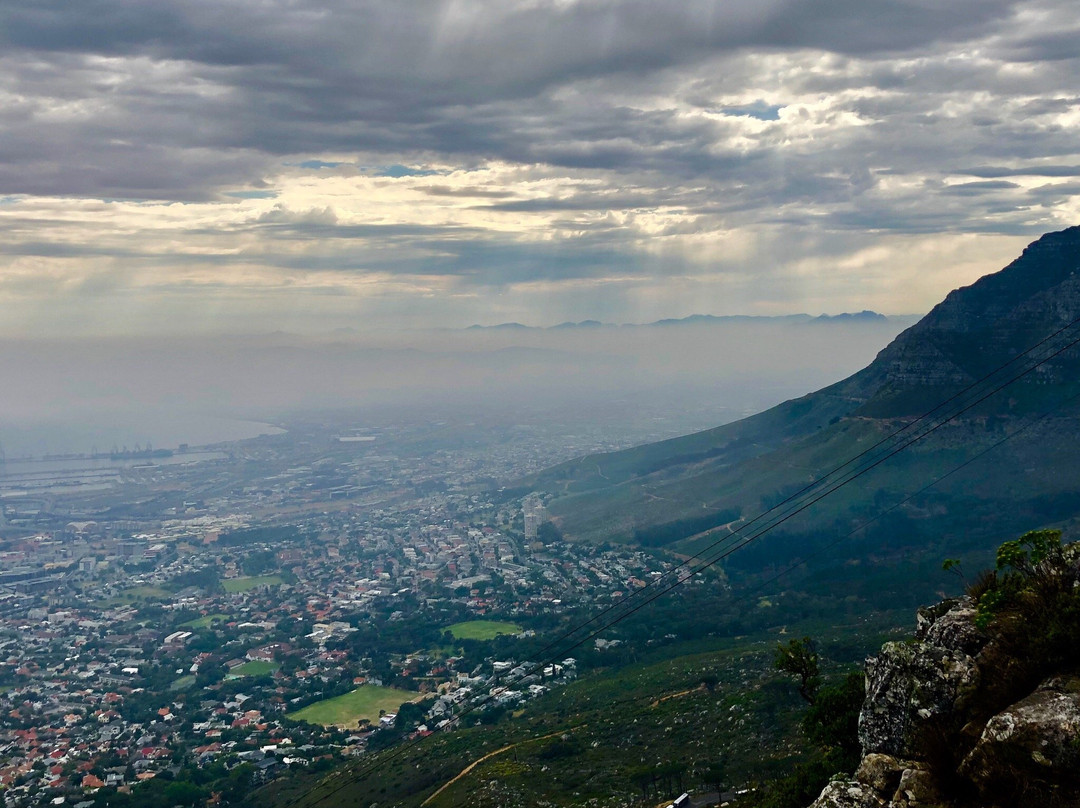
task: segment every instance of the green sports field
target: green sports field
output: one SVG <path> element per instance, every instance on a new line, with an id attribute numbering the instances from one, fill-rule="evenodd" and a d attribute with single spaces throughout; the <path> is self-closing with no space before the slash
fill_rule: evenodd
<path id="1" fill-rule="evenodd" d="M 301 720 L 316 724 L 355 727 L 360 719 L 366 718 L 373 722 L 377 721 L 381 711 L 394 712 L 404 703 L 414 700 L 420 694 L 399 689 L 372 685 L 365 685 L 341 696 L 314 703 L 286 716 L 293 720 Z"/>
<path id="2" fill-rule="evenodd" d="M 274 575 L 267 575 L 265 576 L 243 577 L 239 578 L 222 580 L 222 585 L 226 592 L 231 593 L 239 593 L 248 591 L 263 586 L 274 586 L 282 584 L 283 580 L 280 576 Z"/>
<path id="3" fill-rule="evenodd" d="M 510 622 L 477 620 L 459 623 L 452 625 L 447 628 L 456 639 L 489 640 L 504 634 L 512 635 L 521 633 L 522 629 L 519 625 Z"/>
<path id="4" fill-rule="evenodd" d="M 251 660 L 229 671 L 230 676 L 238 677 L 249 676 L 262 676 L 271 674 L 280 668 L 276 663 L 259 660 Z"/>
<path id="5" fill-rule="evenodd" d="M 192 628 L 207 628 L 215 621 L 226 621 L 230 619 L 226 614 L 217 613 L 207 615 L 187 621 L 181 624 L 181 627 Z"/>

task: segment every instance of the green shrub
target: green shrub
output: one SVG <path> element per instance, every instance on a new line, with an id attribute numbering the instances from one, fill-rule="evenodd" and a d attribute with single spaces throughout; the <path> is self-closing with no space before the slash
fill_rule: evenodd
<path id="1" fill-rule="evenodd" d="M 1080 591 L 1077 587 L 1076 545 L 1062 547 L 1060 530 L 1037 530 L 1026 533 L 1018 539 L 1003 543 L 998 550 L 995 574 L 983 581 L 978 595 L 975 622 L 978 627 L 990 632 L 1010 655 L 1021 661 L 1028 676 L 1038 676 L 1066 664 L 1080 662 Z"/>

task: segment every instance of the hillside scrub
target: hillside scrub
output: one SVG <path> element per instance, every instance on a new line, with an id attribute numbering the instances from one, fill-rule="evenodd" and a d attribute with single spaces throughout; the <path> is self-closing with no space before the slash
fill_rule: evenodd
<path id="1" fill-rule="evenodd" d="M 748 800 L 752 808 L 800 808 L 815 798 L 832 776 L 852 773 L 859 762 L 861 750 L 858 739 L 858 719 L 865 695 L 865 679 L 862 671 L 850 671 L 834 681 L 826 681 L 820 671 L 820 662 L 814 641 L 808 637 L 778 644 L 774 659 L 776 669 L 797 677 L 799 693 L 808 706 L 801 720 L 801 732 L 812 749 L 806 759 L 796 765 L 788 776 L 774 780 Z"/>
<path id="2" fill-rule="evenodd" d="M 977 600 L 975 625 L 995 638 L 1001 650 L 1009 656 L 1015 670 L 1015 687 L 1022 689 L 1051 672 L 1080 663 L 1080 589 L 1077 585 L 1080 574 L 1080 544 L 1062 546 L 1060 530 L 1037 530 L 1026 533 L 1018 539 L 1003 543 L 997 551 L 995 571 L 968 591 Z"/>

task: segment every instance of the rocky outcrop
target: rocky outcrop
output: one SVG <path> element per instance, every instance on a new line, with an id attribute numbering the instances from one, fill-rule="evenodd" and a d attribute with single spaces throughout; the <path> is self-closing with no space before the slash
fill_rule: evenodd
<path id="1" fill-rule="evenodd" d="M 985 726 L 975 746 L 962 763 L 959 773 L 978 786 L 981 796 L 988 800 L 1010 797 L 1014 804 L 1039 798 L 1043 805 L 1062 804 L 1063 797 L 1071 797 L 1074 803 L 1080 801 L 1080 733 L 1080 678 L 1069 676 L 1054 678 L 1043 683 L 1035 692 L 991 718 Z M 1026 794 L 1017 792 L 1020 786 Z"/>
<path id="2" fill-rule="evenodd" d="M 974 692 L 979 682 L 979 671 L 974 659 L 965 653 L 925 643 L 889 643 L 883 647 L 880 655 L 867 663 L 867 703 L 859 718 L 859 740 L 864 750 L 905 757 L 916 753 L 922 740 L 939 717 L 951 713 L 966 694 Z"/>
<path id="3" fill-rule="evenodd" d="M 878 657 L 867 660 L 867 699 L 859 719 L 859 740 L 864 751 L 908 757 L 915 753 L 929 731 L 940 723 L 939 717 L 957 712 L 978 689 L 982 675 L 975 658 L 990 639 L 974 627 L 975 604 L 969 598 L 948 601 L 919 611 L 915 641 L 907 643 L 894 642 L 884 645 Z"/>
<path id="4" fill-rule="evenodd" d="M 827 785 L 820 796 L 813 804 L 813 808 L 882 808 L 884 803 L 874 790 L 856 781 L 848 782 L 833 781 Z"/>
<path id="5" fill-rule="evenodd" d="M 965 597 L 920 610 L 914 641 L 886 643 L 878 656 L 867 661 L 867 697 L 859 717 L 859 739 L 863 749 L 863 759 L 853 778 L 829 783 L 811 808 L 915 808 L 922 806 L 954 808 L 1080 808 L 1080 677 L 1064 671 L 1044 679 L 1033 691 L 1014 699 L 1011 689 L 1014 668 L 998 642 L 975 626 L 975 603 Z"/>
<path id="6" fill-rule="evenodd" d="M 883 417 L 921 414 L 924 400 L 912 392 L 921 389 L 939 389 L 964 385 L 995 368 L 1003 357 L 1012 357 L 1044 335 L 1072 323 L 1080 306 L 1080 228 L 1075 227 L 1046 235 L 1029 245 L 1021 256 L 1000 272 L 985 276 L 971 286 L 953 291 L 916 325 L 904 332 L 864 372 L 878 387 L 863 409 Z M 1078 355 L 1067 351 L 1047 363 L 1038 372 L 1017 381 L 1020 387 L 1065 383 L 1076 377 Z"/>
<path id="7" fill-rule="evenodd" d="M 810 808 L 912 808 L 942 805 L 942 797 L 935 778 L 927 769 L 926 765 L 915 761 L 903 761 L 888 755 L 871 753 L 864 758 L 854 778 L 850 780 L 837 780 L 828 784 Z"/>

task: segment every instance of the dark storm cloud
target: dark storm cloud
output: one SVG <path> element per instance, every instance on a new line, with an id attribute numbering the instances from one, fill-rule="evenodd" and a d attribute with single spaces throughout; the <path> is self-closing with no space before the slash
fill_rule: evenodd
<path id="1" fill-rule="evenodd" d="M 75 5 L 61 0 L 14 1 L 0 8 L 0 40 L 10 48 L 117 56 L 145 55 L 230 67 L 285 65 L 298 77 L 310 71 L 325 79 L 363 74 L 397 78 L 395 83 L 457 88 L 460 97 L 524 87 L 531 93 L 539 84 L 673 64 L 717 49 L 776 46 L 815 48 L 849 54 L 895 52 L 970 37 L 1001 18 L 1013 4 L 1007 0 L 957 0 L 945 5 L 907 0 L 819 0 L 810 3 L 793 0 L 687 0 L 675 6 L 653 0 L 603 0 L 599 2 L 510 4 L 481 0 L 468 4 L 431 0 L 407 2 L 270 2 L 203 0 L 86 0 Z"/>
<path id="2" fill-rule="evenodd" d="M 129 267 L 215 267 L 224 269 L 251 265 L 270 270 L 335 273 L 344 277 L 353 273 L 380 273 L 392 276 L 456 278 L 465 283 L 495 287 L 540 280 L 563 280 L 602 277 L 615 265 L 624 276 L 665 270 L 654 261 L 649 263 L 616 238 L 608 238 L 605 227 L 580 226 L 577 238 L 533 244 L 518 243 L 513 237 L 492 235 L 478 228 L 411 225 L 338 225 L 322 211 L 298 213 L 279 210 L 247 225 L 232 227 L 228 235 L 256 237 L 244 250 L 219 250 L 161 249 L 150 239 L 135 245 L 71 243 L 24 240 L 0 243 L 0 255 L 80 260 L 104 257 L 119 260 Z M 223 231 L 190 229 L 182 233 L 181 243 L 207 236 L 219 236 Z M 316 249 L 284 250 L 281 245 L 306 247 L 311 244 Z M 102 288 L 112 291 L 114 286 L 104 279 Z"/>
<path id="3" fill-rule="evenodd" d="M 631 208 L 651 208 L 672 203 L 660 193 L 643 193 L 635 195 L 617 194 L 610 195 L 604 194 L 585 193 L 563 198 L 542 198 L 500 203 L 487 206 L 487 209 L 509 212 L 568 211 L 620 210 Z"/>
<path id="4" fill-rule="evenodd" d="M 0 254 L 57 258 L 121 257 L 126 258 L 146 257 L 146 254 L 135 250 L 106 246 L 33 241 L 20 241 L 15 243 L 0 243 Z"/>
<path id="5" fill-rule="evenodd" d="M 1015 183 L 1004 181 L 996 181 L 990 180 L 986 181 L 969 182 L 950 185 L 941 189 L 940 193 L 959 196 L 974 196 L 1002 190 L 1009 190 L 1020 187 Z"/>
<path id="6" fill-rule="evenodd" d="M 588 227 L 580 228 L 585 234 L 569 239 L 536 243 L 519 243 L 514 237 L 493 235 L 467 227 L 365 226 L 296 223 L 289 225 L 272 225 L 268 235 L 272 238 L 265 251 L 251 251 L 235 256 L 192 256 L 194 260 L 209 263 L 255 262 L 263 266 L 304 270 L 386 272 L 394 275 L 452 277 L 471 284 L 496 287 L 540 280 L 561 280 L 602 277 L 617 266 L 621 274 L 632 275 L 663 270 L 654 262 L 648 262 L 617 238 L 609 238 L 601 227 L 591 234 Z M 317 242 L 319 252 L 291 254 L 274 249 L 274 239 L 295 242 Z M 396 245 L 400 248 L 388 255 L 372 249 L 372 241 L 384 249 Z M 255 231 L 267 234 L 266 226 L 258 226 Z"/>
<path id="7" fill-rule="evenodd" d="M 1008 51 L 1010 57 L 1018 61 L 1026 61 L 1037 62 L 1059 60 L 1075 60 L 1078 55 L 1078 42 L 1080 42 L 1080 27 L 1069 19 L 1065 27 L 1035 36 L 1022 38 L 1010 45 Z"/>

